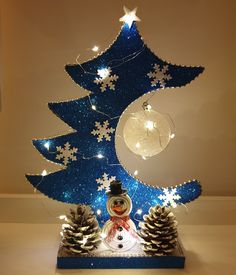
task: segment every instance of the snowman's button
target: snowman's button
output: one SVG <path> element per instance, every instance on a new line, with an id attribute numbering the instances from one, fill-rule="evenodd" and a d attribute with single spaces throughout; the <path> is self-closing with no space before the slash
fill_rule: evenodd
<path id="1" fill-rule="evenodd" d="M 121 231 L 124 229 L 122 227 L 118 227 L 118 230 Z"/>
<path id="2" fill-rule="evenodd" d="M 117 239 L 119 240 L 123 240 L 123 237 L 120 235 L 118 235 Z"/>
<path id="3" fill-rule="evenodd" d="M 118 248 L 122 249 L 124 247 L 122 246 L 124 245 L 120 244 L 119 243 Z"/>

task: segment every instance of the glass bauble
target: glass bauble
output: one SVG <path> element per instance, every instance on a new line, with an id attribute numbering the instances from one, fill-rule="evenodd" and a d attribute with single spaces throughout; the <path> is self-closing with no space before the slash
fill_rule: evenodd
<path id="1" fill-rule="evenodd" d="M 158 112 L 151 109 L 152 110 L 145 110 L 134 113 L 131 114 L 124 125 L 123 134 L 124 139 L 125 143 L 130 150 L 134 153 L 143 157 L 151 157 L 158 154 L 165 149 L 170 141 L 171 137 L 171 128 L 167 118 L 163 115 Z"/>

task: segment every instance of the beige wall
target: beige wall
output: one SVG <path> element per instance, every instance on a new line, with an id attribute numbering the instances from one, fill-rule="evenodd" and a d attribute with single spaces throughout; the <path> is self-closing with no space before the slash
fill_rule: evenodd
<path id="1" fill-rule="evenodd" d="M 236 109 L 235 104 L 236 95 L 235 68 L 235 32 L 236 20 L 235 11 L 236 5 L 234 0 L 201 0 L 191 1 L 187 0 L 169 1 L 120 1 L 40 0 L 2 0 L 1 16 L 2 22 L 3 79 L 2 90 L 2 108 L 0 115 L 0 193 L 32 193 L 34 189 L 25 181 L 24 172 L 39 173 L 44 169 L 55 172 L 59 167 L 46 161 L 32 146 L 30 142 L 32 138 L 39 138 L 62 134 L 68 131 L 68 127 L 47 109 L 47 102 L 74 99 L 85 95 L 84 91 L 73 83 L 63 70 L 64 64 L 74 62 L 77 55 L 81 53 L 81 61 L 92 57 L 92 52 L 87 49 L 96 44 L 101 45 L 103 49 L 112 42 L 121 25 L 118 20 L 123 14 L 122 7 L 124 3 L 131 8 L 138 6 L 138 16 L 143 20 L 138 25 L 146 43 L 162 58 L 174 63 L 188 65 L 203 65 L 206 69 L 203 75 L 186 87 L 158 93 L 152 98 L 151 103 L 155 109 L 171 115 L 176 125 L 176 137 L 165 151 L 156 157 L 143 163 L 122 147 L 122 160 L 131 170 L 138 169 L 142 180 L 153 184 L 170 185 L 194 178 L 201 179 L 205 195 L 236 195 L 235 172 Z"/>

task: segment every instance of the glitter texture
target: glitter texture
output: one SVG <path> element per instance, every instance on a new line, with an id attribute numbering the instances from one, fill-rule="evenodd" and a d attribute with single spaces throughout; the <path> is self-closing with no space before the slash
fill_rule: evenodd
<path id="1" fill-rule="evenodd" d="M 181 87 L 189 83 L 203 71 L 203 67 L 188 67 L 171 64 L 160 59 L 152 53 L 144 43 L 142 38 L 137 30 L 135 22 L 130 29 L 125 23 L 115 42 L 104 52 L 93 59 L 82 64 L 66 65 L 65 69 L 74 81 L 86 90 L 91 91 L 90 95 L 81 99 L 65 102 L 49 103 L 49 108 L 62 120 L 76 131 L 64 135 L 47 139 L 34 140 L 33 143 L 37 150 L 48 160 L 63 165 L 64 169 L 44 176 L 40 175 L 26 175 L 30 183 L 41 192 L 53 199 L 64 202 L 77 204 L 81 203 L 91 205 L 95 212 L 100 208 L 98 219 L 102 225 L 109 217 L 106 210 L 107 197 L 104 190 L 98 190 L 97 180 L 105 173 L 114 176 L 123 183 L 133 201 L 133 212 L 131 216 L 133 220 L 138 209 L 142 209 L 144 215 L 151 206 L 164 203 L 157 197 L 164 195 L 163 188 L 153 187 L 140 182 L 132 177 L 120 164 L 115 149 L 115 131 L 120 117 L 131 102 L 149 92 L 163 88 L 162 81 L 156 81 L 155 88 L 152 84 L 152 80 L 148 75 L 155 66 L 159 68 L 168 68 L 168 73 L 171 77 L 165 77 L 165 88 Z M 172 187 L 168 187 L 169 192 L 176 187 L 176 194 L 181 198 L 175 203 L 182 204 L 195 200 L 201 193 L 201 187 L 197 179 Z M 116 75 L 114 90 L 112 85 L 106 85 L 106 91 L 101 92 L 101 86 L 95 83 L 99 76 L 97 72 L 105 68 L 110 68 L 112 75 Z M 75 159 L 65 164 L 64 158 L 57 158 L 57 148 L 62 147 L 69 142 L 71 148 L 78 148 Z M 92 134 L 96 123 L 102 124 L 106 120 L 110 129 L 114 129 L 107 139 L 103 138 L 98 141 L 97 136 Z M 96 110 L 92 109 L 92 105 L 96 106 Z M 97 158 L 100 153 L 103 158 Z"/>

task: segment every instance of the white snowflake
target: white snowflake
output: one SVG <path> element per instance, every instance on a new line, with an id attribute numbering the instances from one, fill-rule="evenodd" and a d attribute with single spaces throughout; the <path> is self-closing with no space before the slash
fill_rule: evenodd
<path id="1" fill-rule="evenodd" d="M 94 130 L 90 133 L 95 136 L 97 135 L 97 139 L 99 143 L 100 142 L 103 140 L 104 137 L 107 141 L 111 141 L 111 137 L 110 134 L 112 134 L 115 130 L 115 129 L 111 127 L 109 129 L 109 124 L 108 120 L 105 121 L 101 123 L 96 121 L 95 124 L 96 129 L 92 129 Z"/>
<path id="2" fill-rule="evenodd" d="M 58 153 L 56 157 L 56 159 L 60 160 L 63 159 L 64 166 L 65 165 L 67 165 L 70 161 L 68 160 L 74 161 L 78 160 L 77 159 L 75 155 L 73 154 L 77 153 L 78 149 L 79 148 L 72 147 L 74 148 L 71 148 L 71 144 L 68 142 L 67 141 L 64 145 L 64 147 L 58 146 L 56 146 L 56 149 Z"/>
<path id="3" fill-rule="evenodd" d="M 178 199 L 182 199 L 180 198 L 182 197 L 175 193 L 177 192 L 176 188 L 171 189 L 171 190 L 170 192 L 168 188 L 163 188 L 163 191 L 164 195 L 160 195 L 157 197 L 161 200 L 163 200 L 163 205 L 166 206 L 170 205 L 171 206 L 175 208 L 177 205 L 175 201 L 180 200 Z"/>
<path id="4" fill-rule="evenodd" d="M 109 179 L 109 174 L 104 173 L 102 176 L 102 178 L 96 179 L 96 183 L 97 182 L 99 186 L 98 187 L 98 191 L 100 191 L 104 189 L 107 193 L 110 189 L 110 183 L 114 180 L 116 180 L 116 177 L 115 176 L 111 176 Z"/>
<path id="5" fill-rule="evenodd" d="M 112 71 L 110 67 L 107 68 L 101 69 L 96 70 L 98 71 L 97 72 L 100 77 L 101 78 L 95 78 L 94 83 L 100 85 L 101 92 L 105 92 L 108 87 L 111 90 L 115 90 L 115 86 L 114 82 L 119 78 L 117 75 L 111 75 Z"/>
<path id="6" fill-rule="evenodd" d="M 154 66 L 154 71 L 149 72 L 147 75 L 148 77 L 154 79 L 151 81 L 151 85 L 154 86 L 155 86 L 159 83 L 160 83 L 160 87 L 164 88 L 166 84 L 166 80 L 168 80 L 172 79 L 171 75 L 169 74 L 168 73 L 168 65 L 164 65 L 161 70 L 160 65 L 156 64 Z"/>

